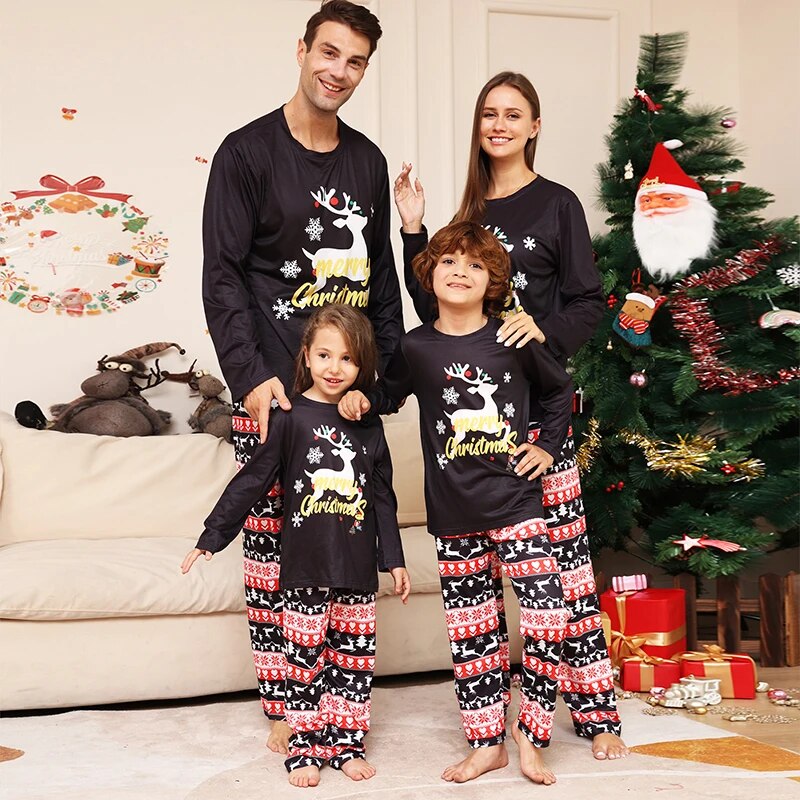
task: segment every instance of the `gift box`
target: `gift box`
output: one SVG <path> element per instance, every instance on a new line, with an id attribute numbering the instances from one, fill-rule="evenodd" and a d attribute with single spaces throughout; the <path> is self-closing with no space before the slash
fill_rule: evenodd
<path id="1" fill-rule="evenodd" d="M 678 656 L 682 677 L 694 676 L 700 678 L 720 679 L 720 693 L 723 698 L 754 699 L 757 679 L 756 667 L 752 658 L 743 654 L 729 654 L 717 645 L 704 645 L 704 652 L 693 651 L 682 653 Z"/>
<path id="2" fill-rule="evenodd" d="M 637 591 L 647 588 L 647 577 L 643 574 L 637 574 L 638 575 L 614 576 L 612 579 L 612 588 L 615 592 L 620 593 L 630 591 Z"/>
<path id="3" fill-rule="evenodd" d="M 644 657 L 623 658 L 620 675 L 620 683 L 624 690 L 637 692 L 648 691 L 655 686 L 667 687 L 679 680 L 681 668 L 679 662 L 669 659 L 661 659 L 648 656 Z"/>
<path id="4" fill-rule="evenodd" d="M 611 635 L 611 620 L 608 614 L 604 612 L 601 612 L 600 615 L 604 636 L 606 643 L 606 647 L 610 650 L 612 640 Z"/>
<path id="5" fill-rule="evenodd" d="M 685 617 L 685 593 L 683 589 L 646 589 L 631 593 L 618 593 L 609 589 L 600 596 L 601 610 L 609 615 L 612 629 L 610 655 L 613 665 L 621 667 L 623 658 L 648 655 L 667 659 L 685 650 L 686 640 Z"/>

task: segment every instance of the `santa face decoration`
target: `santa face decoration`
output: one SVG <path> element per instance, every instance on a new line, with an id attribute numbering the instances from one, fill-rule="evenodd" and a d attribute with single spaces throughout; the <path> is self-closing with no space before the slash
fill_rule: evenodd
<path id="1" fill-rule="evenodd" d="M 635 243 L 643 264 L 656 279 L 671 279 L 689 268 L 693 260 L 707 256 L 715 243 L 714 228 L 716 212 L 709 202 L 707 196 L 696 182 L 689 178 L 662 143 L 658 143 L 655 148 L 650 166 L 638 190 L 633 217 L 633 231 Z"/>

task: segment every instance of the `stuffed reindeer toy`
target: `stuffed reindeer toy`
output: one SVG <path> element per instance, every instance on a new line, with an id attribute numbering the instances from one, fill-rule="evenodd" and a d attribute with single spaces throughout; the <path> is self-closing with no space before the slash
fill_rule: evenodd
<path id="1" fill-rule="evenodd" d="M 188 424 L 196 432 L 210 433 L 232 444 L 232 406 L 218 396 L 226 389 L 224 384 L 207 370 L 195 370 L 196 360 L 186 373 L 171 373 L 165 370 L 163 374 L 166 380 L 188 384 L 192 396 L 202 395 L 203 399 L 188 420 Z"/>

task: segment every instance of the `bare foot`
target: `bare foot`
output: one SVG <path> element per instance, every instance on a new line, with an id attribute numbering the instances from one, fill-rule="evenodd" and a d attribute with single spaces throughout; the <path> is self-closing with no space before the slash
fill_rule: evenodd
<path id="1" fill-rule="evenodd" d="M 303 788 L 318 786 L 320 780 L 320 771 L 318 767 L 314 766 L 308 766 L 293 770 L 289 773 L 288 780 L 291 785 Z"/>
<path id="2" fill-rule="evenodd" d="M 476 778 L 485 773 L 497 769 L 504 768 L 508 763 L 508 755 L 504 744 L 473 749 L 471 753 L 459 763 L 449 766 L 445 769 L 441 776 L 445 781 L 459 783 L 463 783 Z"/>
<path id="3" fill-rule="evenodd" d="M 592 749 L 594 758 L 598 760 L 615 759 L 623 758 L 629 755 L 629 750 L 620 737 L 611 733 L 603 733 L 595 736 L 592 741 Z"/>
<path id="4" fill-rule="evenodd" d="M 521 772 L 534 783 L 545 785 L 551 785 L 556 783 L 556 775 L 545 765 L 541 749 L 534 746 L 527 737 L 521 735 L 516 725 L 512 725 L 512 736 L 519 747 Z"/>
<path id="5" fill-rule="evenodd" d="M 276 720 L 272 722 L 268 739 L 266 745 L 272 752 L 279 753 L 284 755 L 288 755 L 288 744 L 292 731 L 288 724 L 283 720 Z"/>
<path id="6" fill-rule="evenodd" d="M 356 758 L 345 762 L 341 767 L 341 771 L 353 781 L 368 780 L 376 774 L 376 769 L 364 759 L 360 758 Z"/>

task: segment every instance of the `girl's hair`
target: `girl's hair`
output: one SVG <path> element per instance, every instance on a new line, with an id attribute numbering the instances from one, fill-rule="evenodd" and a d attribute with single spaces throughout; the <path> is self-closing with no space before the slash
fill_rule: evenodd
<path id="1" fill-rule="evenodd" d="M 495 236 L 476 222 L 468 221 L 452 222 L 440 230 L 432 237 L 426 249 L 413 258 L 412 265 L 413 272 L 423 289 L 433 295 L 433 271 L 444 254 L 455 254 L 460 252 L 482 262 L 489 274 L 489 281 L 484 299 L 483 311 L 489 316 L 500 316 L 509 299 L 510 291 L 510 258 L 507 251 Z"/>
<path id="2" fill-rule="evenodd" d="M 489 158 L 482 148 L 480 130 L 483 112 L 489 92 L 498 86 L 509 86 L 518 90 L 529 104 L 534 121 L 540 117 L 540 104 L 537 92 L 529 80 L 523 74 L 505 71 L 494 76 L 484 85 L 479 94 L 475 106 L 466 183 L 460 206 L 452 221 L 461 221 L 465 220 L 482 221 L 486 208 L 485 200 L 489 185 Z M 526 142 L 524 153 L 525 161 L 528 168 L 533 172 L 535 152 L 539 135 Z"/>
<path id="3" fill-rule="evenodd" d="M 359 374 L 350 389 L 365 392 L 371 389 L 375 383 L 378 360 L 377 348 L 372 325 L 365 315 L 353 307 L 345 304 L 328 304 L 315 310 L 307 321 L 301 340 L 301 347 L 296 360 L 295 371 L 294 394 L 300 394 L 313 386 L 313 380 L 305 361 L 305 354 L 311 347 L 319 329 L 329 327 L 337 329 L 345 340 L 350 356 L 359 368 Z"/>

